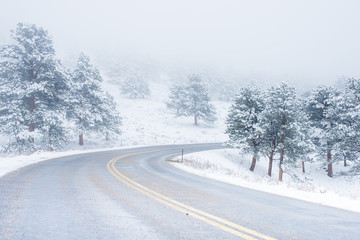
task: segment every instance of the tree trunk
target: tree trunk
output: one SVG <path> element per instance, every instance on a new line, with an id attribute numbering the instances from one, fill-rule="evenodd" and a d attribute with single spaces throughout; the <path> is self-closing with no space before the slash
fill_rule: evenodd
<path id="1" fill-rule="evenodd" d="M 29 107 L 30 115 L 32 115 L 35 109 L 35 97 L 34 93 L 32 93 L 29 101 Z M 29 126 L 29 132 L 34 132 L 35 128 L 34 122 L 31 122 Z M 34 143 L 34 139 L 35 138 L 31 137 L 29 138 L 29 142 Z"/>
<path id="2" fill-rule="evenodd" d="M 305 173 L 305 165 L 303 160 L 302 163 L 302 172 Z"/>
<path id="3" fill-rule="evenodd" d="M 279 179 L 277 179 L 281 182 L 283 178 L 283 171 L 282 166 L 284 154 L 284 148 L 281 148 L 280 152 L 280 156 L 279 169 Z M 283 140 L 283 135 L 282 138 Z"/>
<path id="4" fill-rule="evenodd" d="M 51 138 L 50 129 L 48 132 L 48 149 L 49 151 L 53 151 L 54 150 L 52 146 L 52 142 Z"/>
<path id="5" fill-rule="evenodd" d="M 251 168 L 250 166 L 250 171 L 254 171 L 256 163 L 256 156 L 254 155 L 252 159 Z"/>
<path id="6" fill-rule="evenodd" d="M 269 157 L 269 164 L 268 171 L 268 175 L 271 176 L 272 172 L 272 168 L 273 158 L 274 150 L 272 150 Z"/>
<path id="7" fill-rule="evenodd" d="M 197 125 L 198 125 L 197 115 L 195 113 L 194 115 L 194 124 Z"/>
<path id="8" fill-rule="evenodd" d="M 282 181 L 283 177 L 283 172 L 282 165 L 284 157 L 284 150 L 285 134 L 285 129 L 286 119 L 284 113 L 282 116 L 282 128 L 281 139 L 282 147 L 280 151 L 280 155 L 279 170 L 279 181 Z"/>
<path id="9" fill-rule="evenodd" d="M 344 167 L 347 167 L 346 157 L 345 159 L 344 157 Z"/>
<path id="10" fill-rule="evenodd" d="M 281 148 L 280 152 L 280 156 L 279 169 L 279 176 L 278 180 L 281 182 L 283 178 L 283 171 L 282 166 L 284 154 L 284 148 Z M 283 133 L 282 135 L 282 142 L 283 140 Z"/>
<path id="11" fill-rule="evenodd" d="M 80 146 L 84 145 L 83 133 L 82 132 L 79 136 L 79 145 L 82 145 Z"/>
<path id="12" fill-rule="evenodd" d="M 281 182 L 282 182 L 283 176 L 283 170 L 281 166 L 281 162 L 279 165 L 279 179 L 277 179 Z"/>
<path id="13" fill-rule="evenodd" d="M 327 155 L 328 167 L 328 171 L 327 175 L 330 177 L 334 176 L 333 175 L 333 172 L 331 160 L 331 153 L 328 149 Z"/>
<path id="14" fill-rule="evenodd" d="M 79 136 L 79 145 L 82 145 L 80 146 L 84 145 L 83 133 L 82 132 Z M 79 119 L 79 125 L 81 125 L 83 120 L 80 116 Z"/>

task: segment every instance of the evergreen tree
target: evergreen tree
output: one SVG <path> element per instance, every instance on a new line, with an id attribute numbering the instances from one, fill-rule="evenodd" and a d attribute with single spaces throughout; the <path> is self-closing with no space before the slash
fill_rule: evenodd
<path id="1" fill-rule="evenodd" d="M 269 157 L 269 167 L 268 174 L 271 175 L 272 163 L 274 154 L 278 151 L 280 155 L 279 168 L 279 181 L 282 181 L 283 175 L 283 163 L 292 164 L 296 164 L 297 160 L 305 157 L 310 150 L 309 143 L 305 140 L 307 139 L 305 122 L 307 122 L 305 115 L 300 110 L 300 104 L 296 97 L 295 89 L 282 82 L 279 87 L 269 89 L 267 98 L 266 99 L 266 106 L 261 119 L 265 135 L 265 140 L 264 151 Z"/>
<path id="2" fill-rule="evenodd" d="M 171 90 L 170 97 L 169 95 L 170 100 L 167 104 L 168 109 L 173 109 L 177 111 L 177 115 L 182 116 L 194 116 L 194 124 L 198 126 L 198 120 L 201 119 L 206 122 L 213 123 L 216 119 L 215 112 L 215 108 L 210 102 L 211 100 L 204 85 L 200 76 L 194 74 L 189 76 L 189 81 L 187 85 L 183 86 L 182 85 L 174 86 Z"/>
<path id="3" fill-rule="evenodd" d="M 121 131 L 119 127 L 121 124 L 121 116 L 120 118 L 119 113 L 116 109 L 116 104 L 114 99 L 109 93 L 105 93 L 105 94 L 102 99 L 101 103 L 99 103 L 99 107 L 101 110 L 101 119 L 97 121 L 96 126 L 97 124 L 98 128 L 97 131 L 106 138 L 107 141 L 118 139 L 118 138 L 121 133 Z"/>
<path id="4" fill-rule="evenodd" d="M 123 83 L 121 87 L 121 93 L 125 95 L 127 95 L 132 98 L 144 98 L 150 96 L 151 93 L 149 88 L 149 84 L 140 77 L 135 75 L 132 76 L 127 78 Z"/>
<path id="5" fill-rule="evenodd" d="M 1 46 L 0 53 L 1 60 L 0 64 L 1 78 L 3 85 L 0 90 L 2 99 L 4 104 L 1 108 L 1 133 L 11 138 L 9 144 L 5 147 L 7 151 L 30 152 L 41 146 L 51 149 L 61 146 L 66 138 L 64 128 L 63 119 L 61 115 L 62 99 L 62 95 L 67 91 L 66 86 L 66 75 L 61 72 L 61 63 L 55 59 L 55 51 L 53 47 L 53 43 L 47 31 L 32 24 L 27 24 L 19 23 L 11 35 L 16 44 Z M 50 128 L 47 126 L 50 123 L 57 128 Z"/>
<path id="6" fill-rule="evenodd" d="M 241 89 L 235 98 L 235 103 L 231 106 L 227 120 L 227 128 L 226 132 L 229 136 L 230 141 L 229 142 L 230 146 L 242 149 L 247 153 L 251 153 L 253 157 L 250 169 L 252 172 L 254 170 L 264 136 L 260 123 L 261 114 L 265 107 L 264 98 L 264 94 L 259 89 L 247 87 Z"/>
<path id="7" fill-rule="evenodd" d="M 27 153 L 32 151 L 35 149 L 33 141 L 29 141 L 30 138 L 35 136 L 34 135 L 30 136 L 29 132 L 29 128 L 25 122 L 25 114 L 28 109 L 28 104 L 22 99 L 17 95 L 15 91 L 12 91 L 12 87 L 14 74 L 10 73 L 9 68 L 2 68 L 1 70 L 2 75 L 0 79 L 1 83 L 0 88 L 0 99 L 1 103 L 0 108 L 0 127 L 1 135 L 8 139 L 8 144 L 2 147 L 1 151 L 10 152 Z"/>
<path id="8" fill-rule="evenodd" d="M 352 172 L 356 172 L 356 168 L 359 175 L 360 164 L 359 160 L 360 156 L 360 79 L 351 78 L 347 80 L 346 86 L 344 91 L 344 98 L 340 98 L 344 101 L 341 103 L 341 108 L 343 108 L 339 125 L 340 125 L 339 130 L 342 137 L 342 140 L 335 144 L 335 149 L 334 158 L 342 162 L 343 160 L 345 168 L 347 165 L 347 160 L 351 161 L 355 163 Z"/>
<path id="9" fill-rule="evenodd" d="M 55 72 L 53 81 L 49 81 L 44 87 L 44 93 L 41 98 L 37 105 L 42 116 L 43 116 L 41 124 L 40 123 L 38 127 L 42 137 L 41 138 L 43 145 L 46 145 L 46 149 L 53 150 L 58 149 L 65 145 L 68 141 L 69 131 L 66 126 L 66 111 L 68 106 L 69 92 L 69 81 L 71 77 L 67 70 L 59 66 Z"/>
<path id="10" fill-rule="evenodd" d="M 341 106 L 342 98 L 339 91 L 331 87 L 319 86 L 312 94 L 307 103 L 307 112 L 311 121 L 312 131 L 312 140 L 316 147 L 318 155 L 322 157 L 326 155 L 327 170 L 329 178 L 333 176 L 333 172 L 332 163 L 336 160 L 332 157 L 337 144 L 339 144 L 344 136 L 342 131 L 340 131 L 341 127 L 341 117 L 344 112 L 344 108 Z"/>
<path id="11" fill-rule="evenodd" d="M 194 116 L 194 124 L 198 126 L 198 120 L 201 119 L 207 122 L 213 122 L 216 120 L 215 113 L 215 107 L 210 103 L 211 99 L 208 95 L 207 90 L 202 81 L 201 77 L 195 74 L 189 76 L 189 84 L 186 88 L 187 95 L 187 99 L 184 110 L 181 114 L 187 116 Z"/>
<path id="12" fill-rule="evenodd" d="M 278 116 L 275 116 L 272 112 L 272 108 L 267 106 L 262 115 L 261 121 L 261 125 L 264 132 L 264 144 L 261 149 L 262 154 L 263 154 L 269 158 L 268 173 L 269 176 L 273 175 L 272 174 L 272 169 L 274 157 L 279 146 L 281 137 L 280 131 L 281 127 L 281 123 L 279 121 Z M 266 105 L 270 104 L 267 100 Z"/>
<path id="13" fill-rule="evenodd" d="M 299 156 L 301 156 L 302 170 L 303 173 L 305 173 L 305 162 L 313 162 L 313 158 L 310 157 L 310 154 L 314 153 L 315 149 L 313 148 L 315 147 L 311 140 L 311 122 L 307 113 L 306 108 L 306 98 L 302 98 L 300 99 L 299 100 L 299 107 L 298 105 L 299 116 L 298 120 L 301 124 L 301 131 L 300 129 L 301 134 L 299 137 L 300 144 L 298 150 L 300 152 Z M 309 95 L 310 97 L 310 92 Z"/>
<path id="14" fill-rule="evenodd" d="M 176 111 L 176 115 L 180 116 L 181 115 L 185 112 L 186 106 L 187 97 L 186 87 L 182 85 L 174 85 L 170 90 L 169 100 L 166 104 L 167 108 L 171 109 Z"/>
<path id="15" fill-rule="evenodd" d="M 97 68 L 91 64 L 89 57 L 81 53 L 78 60 L 77 67 L 74 72 L 72 80 L 72 92 L 71 107 L 68 114 L 75 122 L 79 138 L 79 144 L 84 145 L 84 133 L 89 132 L 96 132 L 104 135 L 108 139 L 109 135 L 119 133 L 120 118 L 116 110 L 116 104 L 111 96 L 104 92 L 101 87 L 102 78 Z"/>

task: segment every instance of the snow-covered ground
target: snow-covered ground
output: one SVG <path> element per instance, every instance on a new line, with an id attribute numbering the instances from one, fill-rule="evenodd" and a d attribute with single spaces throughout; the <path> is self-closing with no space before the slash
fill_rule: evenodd
<path id="1" fill-rule="evenodd" d="M 147 99 L 132 99 L 121 96 L 119 86 L 105 82 L 104 88 L 113 95 L 118 104 L 119 111 L 122 118 L 122 124 L 121 128 L 122 132 L 121 138 L 117 142 L 113 143 L 109 146 L 103 137 L 85 134 L 85 146 L 78 146 L 76 135 L 66 148 L 58 152 L 37 152 L 28 156 L 0 156 L 0 177 L 11 171 L 15 170 L 24 166 L 49 159 L 63 156 L 109 149 L 114 149 L 147 145 L 155 145 L 185 143 L 218 142 L 226 141 L 228 137 L 224 134 L 225 128 L 225 118 L 230 104 L 223 102 L 215 102 L 218 114 L 218 120 L 212 125 L 206 125 L 200 121 L 200 126 L 194 126 L 192 117 L 176 117 L 173 112 L 167 110 L 165 102 L 168 95 L 168 87 L 164 84 L 152 84 L 152 97 Z M 0 139 L 0 144 L 6 143 L 6 139 Z"/>
<path id="2" fill-rule="evenodd" d="M 161 84 L 152 83 L 151 88 L 152 96 L 148 99 L 132 99 L 120 96 L 120 92 L 119 88 L 113 85 L 108 85 L 107 90 L 114 96 L 119 95 L 115 98 L 119 106 L 119 110 L 122 117 L 122 145 L 132 145 L 143 144 L 147 145 L 162 144 L 191 143 L 216 142 L 222 142 L 227 140 L 227 136 L 225 133 L 225 119 L 231 103 L 225 102 L 214 102 L 217 112 L 217 116 L 218 120 L 212 125 L 208 125 L 200 121 L 199 126 L 194 126 L 193 117 L 178 117 L 166 107 L 166 102 L 168 95 L 168 86 Z"/>
<path id="3" fill-rule="evenodd" d="M 230 104 L 226 102 L 214 102 L 217 112 L 218 120 L 212 125 L 207 125 L 200 121 L 200 126 L 194 126 L 192 117 L 177 117 L 167 109 L 165 103 L 168 93 L 168 85 L 151 83 L 152 96 L 147 99 L 131 99 L 121 96 L 118 86 L 105 82 L 104 86 L 114 97 L 117 102 L 122 118 L 122 124 L 121 129 L 123 133 L 120 140 L 109 146 L 105 139 L 94 136 L 85 135 L 85 146 L 81 147 L 77 145 L 77 140 L 76 136 L 66 148 L 60 152 L 38 152 L 28 156 L 0 156 L 0 177 L 11 171 L 33 163 L 67 155 L 110 149 L 114 149 L 144 145 L 176 144 L 180 143 L 225 142 L 227 138 L 225 132 L 225 121 Z M 273 168 L 273 177 L 267 177 L 267 160 L 262 158 L 257 164 L 254 173 L 249 171 L 251 157 L 239 154 L 237 150 L 218 150 L 187 155 L 184 164 L 175 164 L 175 166 L 199 175 L 259 190 L 313 202 L 342 208 L 360 212 L 360 178 L 347 178 L 343 176 L 336 176 L 332 179 L 328 177 L 320 165 L 306 163 L 306 173 L 302 174 L 300 169 L 292 172 L 297 175 L 297 179 L 285 174 L 283 184 L 277 181 L 278 170 L 275 162 Z M 340 164 L 334 166 L 335 174 L 345 169 Z M 0 139 L 0 144 L 6 142 L 6 139 Z"/>
<path id="4" fill-rule="evenodd" d="M 122 125 L 120 126 L 122 134 L 118 141 L 109 143 L 102 137 L 95 135 L 84 134 L 85 143 L 84 147 L 77 144 L 78 139 L 75 135 L 70 143 L 60 152 L 38 152 L 29 156 L 0 156 L 0 169 L 4 169 L 10 165 L 22 167 L 25 164 L 43 159 L 47 159 L 60 156 L 104 149 L 134 146 L 186 143 L 215 142 L 222 142 L 228 140 L 225 132 L 225 120 L 230 103 L 222 102 L 215 102 L 218 120 L 212 125 L 207 125 L 200 121 L 199 126 L 194 126 L 192 117 L 176 117 L 173 112 L 167 109 L 165 103 L 168 97 L 168 84 L 151 83 L 151 97 L 144 99 L 132 99 L 120 95 L 120 84 L 112 83 L 109 81 L 103 81 L 103 88 L 113 96 L 118 105 L 118 109 L 122 118 Z M 0 137 L 0 144 L 5 144 L 8 140 Z"/>
<path id="5" fill-rule="evenodd" d="M 249 188 L 315 203 L 344 209 L 353 211 L 360 212 L 360 177 L 348 177 L 336 175 L 334 178 L 329 178 L 326 174 L 325 170 L 318 164 L 312 163 L 306 163 L 305 168 L 307 170 L 303 173 L 300 165 L 298 169 L 293 170 L 291 174 L 284 174 L 283 182 L 277 181 L 278 173 L 278 162 L 274 162 L 273 167 L 272 178 L 267 175 L 268 162 L 265 158 L 258 161 L 254 173 L 249 170 L 251 162 L 251 156 L 241 154 L 237 149 L 222 149 L 195 153 L 185 154 L 183 161 L 180 156 L 174 159 L 175 162 L 169 162 L 174 166 L 180 169 L 205 177 Z M 335 173 L 347 170 L 340 164 L 334 164 Z"/>

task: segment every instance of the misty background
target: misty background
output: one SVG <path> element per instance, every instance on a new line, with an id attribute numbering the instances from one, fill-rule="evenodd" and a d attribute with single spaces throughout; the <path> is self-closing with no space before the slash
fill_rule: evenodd
<path id="1" fill-rule="evenodd" d="M 159 79 L 172 79 L 195 72 L 223 81 L 236 82 L 240 84 L 255 83 L 259 85 L 273 84 L 282 81 L 288 82 L 301 90 L 311 88 L 319 84 L 333 84 L 348 77 L 360 78 L 360 32 L 360 2 L 356 0 L 305 0 L 299 1 L 277 0 L 258 0 L 254 1 L 232 0 L 184 0 L 180 1 L 158 0 L 147 1 L 143 0 L 122 1 L 114 0 L 104 0 L 98 1 L 90 0 L 57 0 L 53 1 L 39 0 L 2 0 L 0 14 L 0 44 L 11 44 L 10 30 L 15 29 L 18 22 L 33 23 L 48 30 L 53 39 L 58 57 L 66 64 L 73 65 L 81 51 L 91 55 L 104 73 L 111 72 L 110 68 L 117 69 L 111 75 L 121 74 L 121 69 L 130 63 L 141 71 L 156 72 Z"/>

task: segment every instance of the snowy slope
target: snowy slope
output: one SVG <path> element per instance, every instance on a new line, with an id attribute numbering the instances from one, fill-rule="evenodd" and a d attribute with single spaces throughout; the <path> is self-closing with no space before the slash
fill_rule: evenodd
<path id="1" fill-rule="evenodd" d="M 225 118 L 230 104 L 223 102 L 214 102 L 218 112 L 218 120 L 213 125 L 209 126 L 200 122 L 200 126 L 194 126 L 192 117 L 177 117 L 170 111 L 166 108 L 165 101 L 167 100 L 168 86 L 164 84 L 151 84 L 152 97 L 148 99 L 132 99 L 121 96 L 119 86 L 105 82 L 103 88 L 113 95 L 117 103 L 122 119 L 122 124 L 121 128 L 122 132 L 121 138 L 116 142 L 109 143 L 105 141 L 104 137 L 100 137 L 96 135 L 84 134 L 85 146 L 79 146 L 77 136 L 74 136 L 69 145 L 64 149 L 58 152 L 37 152 L 29 156 L 0 156 L 0 176 L 27 165 L 52 158 L 67 155 L 95 151 L 102 149 L 115 149 L 134 146 L 185 143 L 216 142 L 222 142 L 227 140 L 227 136 L 224 134 L 225 128 Z M 8 140 L 4 138 L 0 139 L 0 144 L 3 144 Z"/>
<path id="2" fill-rule="evenodd" d="M 122 118 L 122 145 L 132 145 L 143 144 L 147 145 L 162 144 L 185 143 L 216 142 L 223 142 L 227 140 L 227 136 L 225 133 L 225 120 L 230 104 L 226 102 L 214 102 L 217 112 L 217 116 L 218 120 L 212 125 L 207 125 L 200 121 L 199 126 L 194 126 L 192 117 L 176 117 L 174 113 L 167 109 L 165 103 L 168 96 L 168 86 L 164 84 L 158 84 L 154 83 L 150 84 L 152 95 L 149 99 L 132 99 L 121 96 L 118 85 L 109 84 L 105 85 L 106 89 L 114 96 L 118 104 Z"/>
<path id="3" fill-rule="evenodd" d="M 360 212 L 360 177 L 353 177 L 351 178 L 337 175 L 333 178 L 328 177 L 322 167 L 317 164 L 306 163 L 306 173 L 303 174 L 300 166 L 290 174 L 284 174 L 283 182 L 277 181 L 278 173 L 277 162 L 274 161 L 272 178 L 267 175 L 268 161 L 264 158 L 258 161 L 254 172 L 250 172 L 251 157 L 240 153 L 234 149 L 222 149 L 204 152 L 185 154 L 183 162 L 181 162 L 181 157 L 176 157 L 177 162 L 171 162 L 172 165 L 180 169 L 202 176 L 237 185 L 248 188 L 303 200 L 353 211 Z M 338 173 L 347 170 L 340 164 L 334 164 L 334 171 Z"/>
<path id="4" fill-rule="evenodd" d="M 194 126 L 192 117 L 177 117 L 167 109 L 165 103 L 168 93 L 168 85 L 156 83 L 150 85 L 152 93 L 150 99 L 131 99 L 121 96 L 118 85 L 105 82 L 103 87 L 113 95 L 118 104 L 118 107 L 122 117 L 122 124 L 121 129 L 123 133 L 118 142 L 112 143 L 110 147 L 105 139 L 94 136 L 85 135 L 85 147 L 78 146 L 76 135 L 68 146 L 61 152 L 38 152 L 29 156 L 0 157 L 0 176 L 26 165 L 60 156 L 95 151 L 102 149 L 119 148 L 143 145 L 174 144 L 179 143 L 222 142 L 227 140 L 225 129 L 225 120 L 231 103 L 224 102 L 214 102 L 217 112 L 217 120 L 211 127 L 201 122 L 199 126 Z M 265 158 L 259 161 L 253 173 L 248 170 L 251 158 L 240 154 L 235 150 L 215 150 L 217 151 L 204 152 L 187 155 L 185 164 L 175 164 L 179 168 L 196 174 L 247 187 L 282 195 L 360 212 L 360 178 L 349 179 L 343 176 L 336 176 L 332 179 L 327 177 L 322 167 L 317 164 L 306 164 L 307 173 L 302 174 L 300 169 L 295 170 L 296 177 L 285 174 L 283 183 L 277 182 L 277 166 L 275 161 L 273 168 L 273 177 L 267 177 L 267 162 Z M 334 166 L 335 173 L 344 170 L 340 163 Z M 0 139 L 1 144 L 7 139 Z"/>

